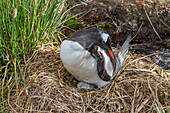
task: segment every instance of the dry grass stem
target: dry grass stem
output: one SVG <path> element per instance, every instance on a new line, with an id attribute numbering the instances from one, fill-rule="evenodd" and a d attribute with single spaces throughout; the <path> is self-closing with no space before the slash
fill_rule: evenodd
<path id="1" fill-rule="evenodd" d="M 168 106 L 170 106 L 169 97 L 169 90 L 170 88 L 169 77 L 170 76 L 166 75 L 167 71 L 161 68 L 152 62 L 149 57 L 144 56 L 143 58 L 130 54 L 128 54 L 126 59 L 125 64 L 120 73 L 120 76 L 118 76 L 107 86 L 102 88 L 98 88 L 93 90 L 86 90 L 75 88 L 78 81 L 71 76 L 63 66 L 59 56 L 60 50 L 58 43 L 48 43 L 50 44 L 45 44 L 34 52 L 34 54 L 27 60 L 27 64 L 22 67 L 24 71 L 25 81 L 28 86 L 18 85 L 19 92 L 14 95 L 10 95 L 10 88 L 8 93 L 9 99 L 5 105 L 13 112 L 52 112 L 77 112 L 81 113 L 88 112 L 117 112 L 121 113 L 126 112 L 157 112 L 157 106 L 161 110 L 168 112 Z M 157 104 L 156 108 L 155 102 Z"/>
<path id="2" fill-rule="evenodd" d="M 152 23 L 146 10 L 145 7 L 143 7 L 146 15 L 154 31 L 160 40 L 162 41 L 162 40 L 155 28 Z"/>

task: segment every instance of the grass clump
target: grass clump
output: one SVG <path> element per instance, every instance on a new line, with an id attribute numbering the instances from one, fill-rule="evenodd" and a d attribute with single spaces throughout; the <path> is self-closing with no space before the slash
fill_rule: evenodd
<path id="1" fill-rule="evenodd" d="M 95 25 L 100 28 L 104 28 L 106 25 L 106 21 L 102 22 L 100 22 L 97 24 Z"/>
<path id="2" fill-rule="evenodd" d="M 25 82 L 25 75 L 22 70 L 22 64 L 26 63 L 26 61 L 27 57 L 31 55 L 34 51 L 37 46 L 47 42 L 57 41 L 62 27 L 62 21 L 65 16 L 67 12 L 67 9 L 66 11 L 64 5 L 66 1 L 67 0 L 27 0 L 29 1 L 21 0 L 0 0 L 0 36 L 0 82 L 1 80 L 0 87 L 1 92 L 0 95 L 0 111 L 3 111 L 5 108 L 5 104 L 6 100 L 11 93 L 13 92 L 17 92 L 20 83 L 26 85 Z M 11 92 L 9 95 L 9 91 Z"/>
<path id="3" fill-rule="evenodd" d="M 69 14 L 67 15 L 69 19 L 66 23 L 65 21 L 65 25 L 71 29 L 78 29 L 78 25 L 80 24 L 80 21 L 76 19 L 76 15 L 71 15 Z"/>

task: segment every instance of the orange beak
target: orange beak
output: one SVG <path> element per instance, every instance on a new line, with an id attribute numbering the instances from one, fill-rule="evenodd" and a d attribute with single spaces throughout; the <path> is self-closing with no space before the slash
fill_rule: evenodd
<path id="1" fill-rule="evenodd" d="M 113 55 L 112 51 L 111 51 L 108 49 L 107 49 L 109 53 L 109 55 L 110 55 L 112 59 L 114 59 L 114 55 Z"/>

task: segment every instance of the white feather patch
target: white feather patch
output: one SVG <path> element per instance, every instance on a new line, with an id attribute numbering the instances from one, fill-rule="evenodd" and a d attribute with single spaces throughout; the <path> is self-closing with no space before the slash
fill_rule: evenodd
<path id="1" fill-rule="evenodd" d="M 110 35 L 102 32 L 101 35 L 102 38 L 105 43 L 107 42 L 109 36 Z"/>

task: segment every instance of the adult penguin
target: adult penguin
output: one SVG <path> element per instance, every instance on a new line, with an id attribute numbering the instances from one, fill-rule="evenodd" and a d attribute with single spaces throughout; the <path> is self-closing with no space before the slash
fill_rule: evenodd
<path id="1" fill-rule="evenodd" d="M 120 70 L 125 57 L 127 53 L 129 48 L 129 43 L 131 38 L 130 34 L 119 51 L 116 55 L 113 52 L 111 46 L 111 40 L 108 34 L 104 31 L 100 29 L 96 28 L 90 28 L 88 29 L 82 29 L 77 31 L 69 38 L 65 40 L 61 43 L 60 52 L 60 57 L 65 67 L 76 79 L 80 81 L 77 85 L 78 88 L 91 89 L 95 88 L 97 86 L 103 87 L 110 83 L 110 82 L 116 75 Z"/>

